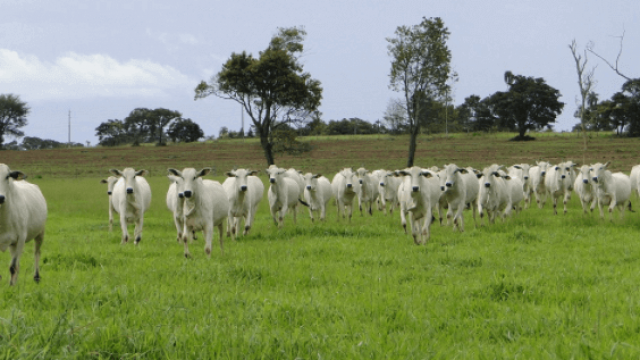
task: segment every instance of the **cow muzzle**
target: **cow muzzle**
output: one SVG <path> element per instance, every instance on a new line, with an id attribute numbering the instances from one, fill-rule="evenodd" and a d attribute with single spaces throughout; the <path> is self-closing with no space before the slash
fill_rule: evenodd
<path id="1" fill-rule="evenodd" d="M 0 195 L 0 204 L 4 204 L 5 200 L 5 196 L 4 195 Z"/>
<path id="2" fill-rule="evenodd" d="M 448 182 L 444 185 L 447 185 L 445 186 L 449 188 L 452 187 L 453 184 L 450 182 Z"/>
<path id="3" fill-rule="evenodd" d="M 379 185 L 383 187 L 385 186 L 385 183 L 381 182 Z"/>
<path id="4" fill-rule="evenodd" d="M 529 178 L 530 177 L 526 176 L 525 175 L 524 180 L 528 180 Z"/>
<path id="5" fill-rule="evenodd" d="M 311 186 L 309 185 L 307 185 L 306 188 L 307 190 L 311 190 Z"/>
<path id="6" fill-rule="evenodd" d="M 127 194 L 133 194 L 134 191 L 133 188 L 127 188 L 126 191 Z"/>
<path id="7" fill-rule="evenodd" d="M 440 189 L 441 187 L 441 191 L 445 191 L 445 186 L 441 186 Z"/>
<path id="8" fill-rule="evenodd" d="M 185 191 L 184 192 L 184 197 L 189 198 L 191 198 L 193 194 L 192 191 L 187 190 Z"/>
<path id="9" fill-rule="evenodd" d="M 184 198 L 184 194 L 182 193 L 178 193 L 178 197 L 181 199 Z"/>
<path id="10" fill-rule="evenodd" d="M 350 184 L 346 184 L 347 189 L 348 188 L 352 188 L 352 184 L 348 183 Z"/>
<path id="11" fill-rule="evenodd" d="M 543 177 L 546 175 L 546 172 L 543 171 L 543 173 L 542 171 L 540 175 Z"/>
<path id="12" fill-rule="evenodd" d="M 598 183 L 598 177 L 593 177 L 592 180 L 596 183 Z"/>
<path id="13" fill-rule="evenodd" d="M 583 183 L 586 184 L 588 184 L 588 179 L 583 179 Z"/>
<path id="14" fill-rule="evenodd" d="M 363 182 L 363 181 L 361 178 L 359 181 L 359 184 L 362 184 Z"/>
<path id="15" fill-rule="evenodd" d="M 491 184 L 487 182 L 487 183 L 484 184 L 485 187 L 488 188 L 492 185 Z"/>
<path id="16" fill-rule="evenodd" d="M 419 186 L 413 186 L 412 189 L 413 192 L 418 192 L 420 190 Z"/>
<path id="17" fill-rule="evenodd" d="M 111 191 L 107 191 L 107 193 L 108 195 L 112 195 L 112 192 Z"/>
<path id="18" fill-rule="evenodd" d="M 270 178 L 270 183 L 275 184 L 276 183 L 276 179 L 274 178 Z"/>
<path id="19" fill-rule="evenodd" d="M 561 179 L 565 179 L 566 177 L 566 175 L 561 175 Z"/>
<path id="20" fill-rule="evenodd" d="M 246 185 L 242 185 L 240 188 L 241 191 L 244 192 L 247 190 L 247 186 Z"/>

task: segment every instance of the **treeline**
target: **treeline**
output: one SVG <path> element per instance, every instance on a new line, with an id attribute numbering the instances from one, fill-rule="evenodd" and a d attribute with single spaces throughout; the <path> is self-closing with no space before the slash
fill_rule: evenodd
<path id="1" fill-rule="evenodd" d="M 106 146 L 115 146 L 129 144 L 136 146 L 142 143 L 154 143 L 165 146 L 168 138 L 173 142 L 194 142 L 204 137 L 204 133 L 198 124 L 187 118 L 182 118 L 182 114 L 177 111 L 160 108 L 155 109 L 139 108 L 135 108 L 124 120 L 114 119 L 110 119 L 100 124 L 96 129 L 96 135 L 99 140 L 99 145 Z"/>
<path id="2" fill-rule="evenodd" d="M 80 143 L 64 143 L 49 139 L 42 139 L 37 137 L 33 137 L 25 136 L 20 144 L 15 140 L 10 142 L 3 145 L 4 149 L 9 150 L 32 150 L 53 149 L 73 147 L 84 147 L 84 145 Z"/>

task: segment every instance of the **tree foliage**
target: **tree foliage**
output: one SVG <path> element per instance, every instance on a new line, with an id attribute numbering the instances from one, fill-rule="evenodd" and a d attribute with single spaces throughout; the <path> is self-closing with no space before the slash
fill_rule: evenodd
<path id="1" fill-rule="evenodd" d="M 3 144 L 5 136 L 21 137 L 25 134 L 19 129 L 27 125 L 27 116 L 30 111 L 30 109 L 25 102 L 21 101 L 18 95 L 10 94 L 0 94 L 0 144 Z"/>
<path id="2" fill-rule="evenodd" d="M 198 124 L 194 122 L 190 119 L 186 119 L 180 118 L 175 121 L 169 125 L 167 132 L 167 136 L 171 139 L 172 142 L 195 142 L 204 137 L 204 133 Z"/>
<path id="3" fill-rule="evenodd" d="M 195 98 L 200 99 L 211 95 L 240 103 L 251 119 L 258 135 L 268 164 L 274 164 L 273 149 L 274 139 L 271 135 L 272 131 L 283 124 L 303 123 L 318 107 L 322 98 L 322 89 L 319 81 L 311 78 L 310 74 L 304 71 L 298 57 L 303 51 L 303 41 L 306 35 L 303 28 L 279 28 L 278 34 L 273 37 L 266 49 L 260 52 L 257 58 L 246 52 L 232 53 L 221 69 L 208 83 L 203 81 L 195 88 Z"/>
<path id="4" fill-rule="evenodd" d="M 492 113 L 498 120 L 498 125 L 501 129 L 518 132 L 518 139 L 525 139 L 526 132 L 552 126 L 556 118 L 562 111 L 564 104 L 558 100 L 561 95 L 559 91 L 545 83 L 545 79 L 516 75 L 507 70 L 505 74 L 505 81 L 509 88 L 507 92 L 497 92 L 488 99 L 488 104 Z"/>
<path id="5" fill-rule="evenodd" d="M 420 105 L 429 104 L 445 94 L 447 87 L 446 83 L 450 76 L 451 53 L 447 46 L 447 41 L 450 33 L 440 18 L 424 18 L 420 24 L 412 26 L 400 26 L 396 29 L 394 37 L 388 39 L 388 52 L 392 59 L 390 74 L 390 89 L 403 93 L 408 126 L 410 133 L 410 140 L 407 167 L 413 166 L 416 144 L 416 139 L 421 127 L 421 118 L 433 116 L 428 107 Z"/>
<path id="6" fill-rule="evenodd" d="M 103 146 L 115 146 L 129 143 L 137 146 L 143 143 L 150 143 L 156 141 L 158 145 L 165 145 L 165 127 L 173 122 L 181 119 L 181 113 L 177 111 L 160 108 L 155 109 L 137 108 L 130 112 L 124 120 L 112 119 L 102 123 L 96 128 L 96 135 L 99 139 L 99 144 Z"/>

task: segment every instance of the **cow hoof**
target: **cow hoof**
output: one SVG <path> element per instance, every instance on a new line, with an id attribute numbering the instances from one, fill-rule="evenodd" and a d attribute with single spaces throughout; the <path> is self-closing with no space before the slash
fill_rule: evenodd
<path id="1" fill-rule="evenodd" d="M 211 254 L 211 248 L 205 248 L 205 252 L 207 256 L 210 256 Z"/>
<path id="2" fill-rule="evenodd" d="M 185 253 L 184 256 L 186 259 L 190 259 L 191 257 L 190 253 Z"/>
<path id="3" fill-rule="evenodd" d="M 139 244 L 141 240 L 141 236 L 137 236 L 135 240 L 135 245 L 138 245 Z"/>
<path id="4" fill-rule="evenodd" d="M 40 278 L 39 274 L 36 274 L 34 277 L 34 281 L 39 284 L 40 283 L 41 277 Z"/>

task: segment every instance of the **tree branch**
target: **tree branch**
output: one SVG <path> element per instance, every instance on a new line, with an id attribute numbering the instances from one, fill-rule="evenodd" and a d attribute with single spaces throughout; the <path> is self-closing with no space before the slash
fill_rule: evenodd
<path id="1" fill-rule="evenodd" d="M 616 58 L 615 66 L 603 57 L 597 53 L 593 49 L 593 44 L 589 44 L 587 47 L 587 50 L 602 60 L 617 74 L 627 80 L 631 80 L 631 78 L 620 72 L 619 67 L 619 62 L 622 54 L 623 46 L 623 42 L 626 30 L 623 29 L 623 35 L 619 36 L 620 40 L 620 49 Z"/>

